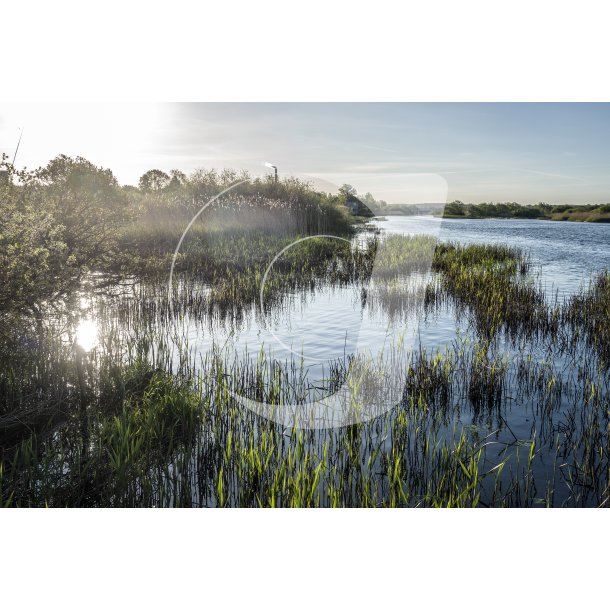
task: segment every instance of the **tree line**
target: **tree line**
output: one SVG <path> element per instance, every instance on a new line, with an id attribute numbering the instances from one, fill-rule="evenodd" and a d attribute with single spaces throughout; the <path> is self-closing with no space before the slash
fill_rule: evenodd
<path id="1" fill-rule="evenodd" d="M 167 173 L 155 168 L 142 175 L 137 186 L 121 186 L 110 169 L 96 166 L 85 158 L 60 155 L 43 167 L 34 170 L 16 169 L 4 154 L 0 162 L 0 317 L 9 313 L 42 315 L 42 308 L 56 303 L 80 285 L 84 277 L 93 272 L 122 272 L 129 266 L 129 259 L 142 244 L 142 231 L 138 240 L 132 238 L 143 225 L 155 229 L 145 234 L 147 239 L 158 241 L 158 233 L 168 229 L 183 231 L 187 220 L 207 201 L 235 183 L 242 183 L 215 204 L 215 208 L 205 219 L 212 230 L 216 221 L 220 228 L 279 227 L 301 234 L 324 232 L 344 233 L 350 231 L 352 222 L 344 193 L 333 194 L 317 192 L 306 182 L 290 177 L 277 181 L 273 177 L 253 178 L 246 172 L 233 170 L 197 170 L 188 176 L 177 169 Z M 167 242 L 175 245 L 175 231 Z"/>
<path id="2" fill-rule="evenodd" d="M 586 212 L 605 214 L 610 212 L 610 204 L 600 205 L 596 204 L 580 205 L 553 205 L 543 202 L 532 205 L 522 205 L 515 202 L 505 203 L 490 203 L 468 204 L 458 200 L 446 204 L 444 210 L 443 217 L 464 218 L 513 218 L 536 219 L 561 219 L 562 214 L 568 217 L 573 214 L 580 214 Z"/>

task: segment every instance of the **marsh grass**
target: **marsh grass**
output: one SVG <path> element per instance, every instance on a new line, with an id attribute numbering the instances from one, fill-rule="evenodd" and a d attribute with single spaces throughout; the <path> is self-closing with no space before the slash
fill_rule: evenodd
<path id="1" fill-rule="evenodd" d="M 548 312 L 543 291 L 527 275 L 532 263 L 519 250 L 504 246 L 474 245 L 463 246 L 449 243 L 440 245 L 435 252 L 433 269 L 441 274 L 438 289 L 471 315 L 477 330 L 481 335 L 490 338 L 501 329 L 514 336 L 518 333 L 532 333 L 549 330 Z"/>
<path id="2" fill-rule="evenodd" d="M 599 274 L 591 283 L 590 287 L 581 293 L 574 296 L 568 301 L 563 309 L 562 321 L 573 330 L 573 339 L 578 340 L 583 334 L 588 345 L 599 354 L 601 361 L 606 368 L 610 368 L 610 272 L 606 271 Z"/>
<path id="3" fill-rule="evenodd" d="M 345 283 L 359 285 L 373 274 L 375 283 L 364 300 L 367 307 L 392 308 L 397 317 L 408 315 L 422 302 L 423 313 L 445 309 L 467 320 L 467 334 L 435 352 L 419 346 L 401 356 L 403 394 L 393 409 L 369 421 L 341 427 L 311 430 L 273 422 L 242 408 L 234 395 L 265 401 L 278 407 L 307 400 L 313 390 L 327 394 L 340 386 L 355 363 L 351 354 L 330 363 L 322 379 L 312 378 L 299 359 L 280 362 L 264 351 L 252 358 L 239 358 L 225 349 L 214 349 L 196 361 L 179 327 L 190 316 L 209 323 L 236 324 L 236 315 L 248 315 L 260 291 L 261 269 L 286 241 L 285 235 L 271 242 L 259 233 L 231 240 L 205 231 L 201 234 L 214 256 L 199 258 L 201 243 L 186 262 L 169 299 L 166 285 L 141 282 L 117 288 L 115 299 L 101 298 L 96 307 L 103 342 L 86 357 L 84 403 L 72 344 L 59 334 L 28 327 L 14 333 L 0 368 L 2 450 L 0 472 L 0 505 L 12 506 L 608 506 L 609 486 L 608 419 L 610 400 L 604 321 L 607 317 L 608 276 L 604 274 L 566 303 L 547 302 L 532 276 L 530 261 L 519 251 L 505 247 L 438 245 L 427 238 L 389 239 L 381 250 L 378 237 L 354 249 L 339 241 L 309 240 L 277 263 L 264 296 L 269 310 L 284 307 L 283 294 Z M 513 409 L 524 409 L 532 419 L 529 433 L 513 430 L 510 420 Z M 196 274 L 214 279 L 204 290 Z M 384 256 L 374 272 L 372 265 L 376 251 Z"/>

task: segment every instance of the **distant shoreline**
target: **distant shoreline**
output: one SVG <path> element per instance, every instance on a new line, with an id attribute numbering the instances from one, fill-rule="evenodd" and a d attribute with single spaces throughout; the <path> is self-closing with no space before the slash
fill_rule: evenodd
<path id="1" fill-rule="evenodd" d="M 452 201 L 444 206 L 437 204 L 433 206 L 426 204 L 408 206 L 400 204 L 386 205 L 375 211 L 378 216 L 396 216 L 429 215 L 437 218 L 482 220 L 487 219 L 501 219 L 542 220 L 575 222 L 610 223 L 610 204 L 553 205 L 542 202 L 534 205 L 522 205 L 515 202 L 505 203 L 491 203 L 467 204 L 460 201 Z"/>
<path id="2" fill-rule="evenodd" d="M 587 217 L 582 217 L 575 215 L 562 216 L 561 214 L 555 214 L 550 217 L 546 216 L 534 217 L 526 217 L 508 216 L 504 217 L 494 216 L 471 216 L 457 215 L 435 214 L 433 216 L 437 218 L 448 219 L 475 220 L 488 220 L 492 219 L 503 220 L 538 220 L 560 222 L 571 222 L 588 223 L 601 224 L 610 223 L 610 214 L 590 215 L 586 215 Z"/>
<path id="3" fill-rule="evenodd" d="M 593 204 L 573 206 L 569 205 L 559 205 L 555 206 L 542 202 L 535 205 L 521 205 L 514 202 L 510 203 L 494 203 L 466 204 L 460 201 L 453 201 L 445 206 L 442 212 L 438 211 L 437 216 L 444 218 L 465 219 L 521 219 L 577 222 L 610 223 L 610 204 L 597 205 Z"/>
<path id="4" fill-rule="evenodd" d="M 387 221 L 389 218 L 400 217 L 428 216 L 433 218 L 444 219 L 469 220 L 504 220 L 508 221 L 515 220 L 537 220 L 559 222 L 592 223 L 590 224 L 610 224 L 610 214 L 602 214 L 593 216 L 589 214 L 586 218 L 573 216 L 561 217 L 561 214 L 551 216 L 529 217 L 505 216 L 476 216 L 454 215 L 426 212 L 422 212 L 417 214 L 386 214 L 375 216 L 371 219 L 378 221 Z"/>

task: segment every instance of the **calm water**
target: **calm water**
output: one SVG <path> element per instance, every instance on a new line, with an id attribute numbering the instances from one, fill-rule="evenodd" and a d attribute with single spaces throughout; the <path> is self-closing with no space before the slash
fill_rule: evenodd
<path id="1" fill-rule="evenodd" d="M 246 360 L 254 360 L 262 350 L 277 361 L 303 363 L 312 386 L 324 386 L 331 363 L 359 353 L 375 356 L 390 350 L 399 336 L 407 350 L 425 349 L 428 354 L 453 346 L 459 337 L 473 337 L 465 319 L 456 320 L 456 313 L 450 305 L 424 317 L 421 307 L 410 313 L 391 317 L 383 307 L 376 307 L 364 295 L 375 283 L 370 285 L 328 286 L 305 293 L 287 291 L 283 302 L 262 315 L 258 303 L 250 305 L 238 318 L 223 321 L 184 315 L 169 326 L 162 321 L 156 331 L 166 332 L 168 342 L 176 345 L 176 365 L 179 348 L 187 344 L 191 362 L 199 362 L 215 346 Z M 383 232 L 409 235 L 430 234 L 441 240 L 466 244 L 477 243 L 505 244 L 521 248 L 529 254 L 534 264 L 532 274 L 543 286 L 549 299 L 564 299 L 589 281 L 592 276 L 610 266 L 610 225 L 521 220 L 441 220 L 424 216 L 375 219 L 372 224 Z M 541 453 L 535 467 L 535 475 L 543 483 L 552 479 L 558 464 L 553 446 L 554 438 L 578 397 L 563 395 L 550 420 L 541 411 L 533 398 L 520 394 L 516 373 L 519 358 L 526 354 L 539 364 L 549 360 L 549 347 L 531 342 L 515 346 L 505 339 L 500 339 L 498 348 L 510 363 L 509 384 L 505 391 L 501 413 L 481 413 L 472 407 L 463 388 L 458 389 L 455 408 L 440 436 L 452 437 L 454 428 L 466 430 L 477 440 L 492 434 L 498 445 L 517 448 L 535 437 Z M 574 367 L 570 370 L 560 354 L 554 360 L 555 371 L 565 380 L 579 373 Z M 425 272 L 413 277 L 414 287 L 425 284 L 432 276 Z M 556 504 L 568 501 L 568 487 L 557 489 Z M 486 455 L 487 465 L 497 464 L 498 456 Z M 142 327 L 135 323 L 132 327 L 137 334 Z M 519 468 L 513 455 L 512 465 Z"/>
<path id="2" fill-rule="evenodd" d="M 486 219 L 482 220 L 438 219 L 426 217 L 390 217 L 385 221 L 375 221 L 375 225 L 389 233 L 408 234 L 426 233 L 435 234 L 443 241 L 453 241 L 466 244 L 477 243 L 504 244 L 518 247 L 529 253 L 536 264 L 540 266 L 542 280 L 548 291 L 559 290 L 560 295 L 573 293 L 594 274 L 605 268 L 610 268 L 610 224 L 598 223 L 575 223 L 538 220 Z"/>
<path id="3" fill-rule="evenodd" d="M 387 344 L 389 336 L 403 335 L 429 349 L 438 349 L 454 341 L 458 328 L 453 311 L 441 312 L 424 320 L 419 316 L 404 316 L 400 319 L 389 320 L 386 313 L 362 304 L 362 286 L 320 288 L 315 294 L 289 294 L 281 309 L 276 309 L 263 318 L 256 314 L 257 306 L 252 306 L 239 324 L 208 327 L 194 321 L 187 325 L 186 335 L 193 350 L 200 354 L 209 350 L 212 344 L 230 345 L 242 353 L 256 354 L 262 348 L 271 352 L 280 361 L 303 358 L 312 375 L 320 374 L 329 361 L 363 349 L 375 352 Z M 561 299 L 575 292 L 595 274 L 605 268 L 610 268 L 610 225 L 523 220 L 442 220 L 429 216 L 415 217 L 391 217 L 373 221 L 374 226 L 389 234 L 426 234 L 436 236 L 439 240 L 463 243 L 507 244 L 521 248 L 530 255 L 534 263 L 533 272 L 539 279 L 550 299 L 557 295 Z"/>

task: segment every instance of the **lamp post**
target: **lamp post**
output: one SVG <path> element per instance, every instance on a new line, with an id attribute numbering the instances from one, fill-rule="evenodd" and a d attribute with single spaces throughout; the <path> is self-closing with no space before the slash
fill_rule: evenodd
<path id="1" fill-rule="evenodd" d="M 275 182 L 277 183 L 278 179 L 278 173 L 277 166 L 274 165 L 266 161 L 265 166 L 269 168 L 274 169 Z"/>

